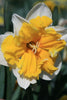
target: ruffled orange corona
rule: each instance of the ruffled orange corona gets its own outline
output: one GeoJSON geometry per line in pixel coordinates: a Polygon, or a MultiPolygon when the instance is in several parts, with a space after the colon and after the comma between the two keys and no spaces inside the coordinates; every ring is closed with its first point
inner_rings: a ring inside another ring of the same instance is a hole
{"type": "Polygon", "coordinates": [[[23,77],[32,78],[38,78],[40,73],[41,73],[42,69],[43,70],[50,74],[51,76],[57,69],[54,65],[55,61],[54,60],[55,57],[57,57],[59,51],[61,51],[64,47],[66,43],[64,40],[60,40],[61,35],[56,32],[53,28],[45,29],[45,27],[46,27],[52,23],[52,20],[46,16],[41,16],[43,17],[37,16],[37,18],[33,19],[30,20],[30,23],[26,23],[24,22],[19,32],[19,35],[17,36],[9,36],[5,38],[2,44],[1,49],[4,54],[4,56],[7,61],[10,65],[17,65],[15,66],[19,69],[18,72],[19,74],[25,76],[23,77]]]}

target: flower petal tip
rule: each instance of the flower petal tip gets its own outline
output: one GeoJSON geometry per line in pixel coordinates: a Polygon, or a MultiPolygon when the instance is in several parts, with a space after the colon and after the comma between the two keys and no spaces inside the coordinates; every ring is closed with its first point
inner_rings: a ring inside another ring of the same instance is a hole
{"type": "Polygon", "coordinates": [[[52,19],[52,14],[50,9],[42,2],[37,4],[36,4],[29,12],[26,17],[27,21],[28,20],[38,17],[36,16],[41,16],[39,17],[43,16],[47,16],[52,19]]]}

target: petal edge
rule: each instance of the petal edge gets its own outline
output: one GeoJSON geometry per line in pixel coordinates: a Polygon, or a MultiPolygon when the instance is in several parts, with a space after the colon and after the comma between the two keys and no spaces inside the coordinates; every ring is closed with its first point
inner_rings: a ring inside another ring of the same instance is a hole
{"type": "Polygon", "coordinates": [[[13,30],[15,35],[18,35],[19,33],[19,31],[21,27],[23,22],[29,23],[28,22],[28,21],[20,16],[16,14],[13,14],[12,17],[13,29],[15,30],[13,30]]]}
{"type": "Polygon", "coordinates": [[[52,14],[49,8],[42,2],[43,3],[39,3],[32,8],[29,12],[26,17],[27,20],[29,20],[38,16],[41,16],[39,17],[43,16],[47,16],[52,19],[52,14]],[[43,14],[43,12],[44,12],[44,13],[43,14]]]}

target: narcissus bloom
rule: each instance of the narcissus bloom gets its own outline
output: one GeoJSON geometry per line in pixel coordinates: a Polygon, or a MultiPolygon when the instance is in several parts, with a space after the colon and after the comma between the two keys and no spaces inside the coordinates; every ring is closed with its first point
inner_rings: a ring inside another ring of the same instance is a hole
{"type": "Polygon", "coordinates": [[[3,35],[0,36],[0,48],[1,46],[0,53],[0,64],[11,67],[14,74],[17,78],[17,83],[18,81],[19,86],[25,89],[31,84],[37,83],[36,82],[36,80],[40,77],[45,80],[50,80],[59,73],[60,69],[62,64],[61,59],[58,53],[63,49],[66,44],[65,40],[67,37],[67,35],[62,36],[60,33],[60,32],[64,32],[65,28],[57,26],[58,27],[55,27],[51,26],[52,22],[52,15],[50,9],[43,3],[39,3],[31,9],[31,11],[27,14],[26,19],[23,18],[16,14],[13,14],[12,19],[13,24],[14,28],[14,33],[8,32],[3,35]]]}

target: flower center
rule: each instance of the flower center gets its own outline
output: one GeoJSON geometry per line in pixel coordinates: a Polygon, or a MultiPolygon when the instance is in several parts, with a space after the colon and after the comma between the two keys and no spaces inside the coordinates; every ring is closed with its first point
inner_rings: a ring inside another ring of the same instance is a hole
{"type": "Polygon", "coordinates": [[[26,44],[26,45],[30,50],[31,48],[35,55],[40,44],[37,42],[36,43],[32,41],[26,44]]]}

